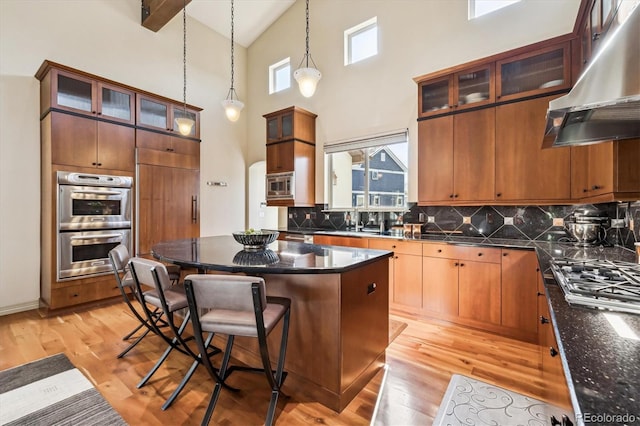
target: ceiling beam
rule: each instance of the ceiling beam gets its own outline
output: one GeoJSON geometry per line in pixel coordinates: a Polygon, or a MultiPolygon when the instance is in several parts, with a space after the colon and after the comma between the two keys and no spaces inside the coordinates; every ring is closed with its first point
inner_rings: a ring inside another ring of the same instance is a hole
{"type": "Polygon", "coordinates": [[[167,23],[178,13],[182,10],[185,5],[190,3],[192,0],[142,0],[142,11],[141,22],[142,26],[155,32],[159,31],[167,23]]]}

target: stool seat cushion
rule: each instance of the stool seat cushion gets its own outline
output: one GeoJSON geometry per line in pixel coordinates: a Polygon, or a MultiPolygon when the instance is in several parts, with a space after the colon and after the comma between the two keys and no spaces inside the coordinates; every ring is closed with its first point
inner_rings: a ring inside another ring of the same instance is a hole
{"type": "MultiPolygon", "coordinates": [[[[164,290],[165,299],[170,312],[171,312],[188,307],[188,303],[184,287],[181,283],[180,285],[172,286],[164,290]]],[[[146,302],[156,307],[162,308],[161,302],[156,289],[145,291],[144,296],[146,302]]]]}
{"type": "MultiPolygon", "coordinates": [[[[219,309],[215,309],[206,313],[200,317],[201,324],[203,331],[239,336],[257,337],[257,329],[254,311],[242,311],[219,309]]],[[[287,308],[279,304],[267,304],[266,308],[263,312],[266,335],[269,335],[274,327],[284,314],[287,308]]]]}

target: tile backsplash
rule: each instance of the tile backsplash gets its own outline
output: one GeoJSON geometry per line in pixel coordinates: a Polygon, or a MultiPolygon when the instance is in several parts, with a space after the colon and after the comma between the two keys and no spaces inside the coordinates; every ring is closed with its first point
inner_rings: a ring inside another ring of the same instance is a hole
{"type": "MultiPolygon", "coordinates": [[[[422,223],[422,234],[441,234],[491,238],[500,238],[551,241],[569,241],[570,237],[564,226],[564,221],[579,207],[594,207],[607,214],[612,219],[620,219],[606,227],[606,240],[612,244],[633,249],[634,242],[640,241],[640,201],[606,203],[593,205],[495,206],[418,206],[413,203],[408,210],[391,213],[360,212],[360,221],[363,225],[378,226],[382,219],[388,225],[406,223],[422,223]]],[[[353,211],[337,211],[325,212],[326,206],[318,205],[311,208],[288,207],[288,229],[339,230],[353,229],[356,219],[353,211]]]]}

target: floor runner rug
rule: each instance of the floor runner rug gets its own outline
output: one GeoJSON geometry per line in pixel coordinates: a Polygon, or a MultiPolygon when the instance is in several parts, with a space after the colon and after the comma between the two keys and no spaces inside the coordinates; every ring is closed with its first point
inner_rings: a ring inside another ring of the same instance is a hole
{"type": "Polygon", "coordinates": [[[530,397],[493,385],[461,375],[453,375],[434,421],[433,426],[439,426],[482,425],[535,426],[551,425],[551,415],[560,421],[565,414],[575,424],[572,414],[560,408],[530,397]]]}
{"type": "Polygon", "coordinates": [[[124,421],[94,387],[90,381],[76,368],[64,354],[58,354],[0,372],[0,425],[118,425],[127,425],[124,421]]]}

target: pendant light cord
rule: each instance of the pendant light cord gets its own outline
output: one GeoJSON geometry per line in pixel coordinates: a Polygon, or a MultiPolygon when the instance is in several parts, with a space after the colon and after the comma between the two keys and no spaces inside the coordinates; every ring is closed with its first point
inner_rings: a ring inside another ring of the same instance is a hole
{"type": "Polygon", "coordinates": [[[310,34],[309,25],[309,0],[306,0],[306,51],[305,55],[306,59],[306,66],[308,69],[309,55],[309,32],[310,34]]]}
{"type": "Polygon", "coordinates": [[[231,0],[231,86],[230,90],[234,91],[234,0],[231,0]]]}
{"type": "Polygon", "coordinates": [[[186,0],[184,0],[183,3],[183,105],[185,116],[186,114],[186,105],[187,71],[186,59],[187,49],[187,43],[186,20],[186,0]]]}

